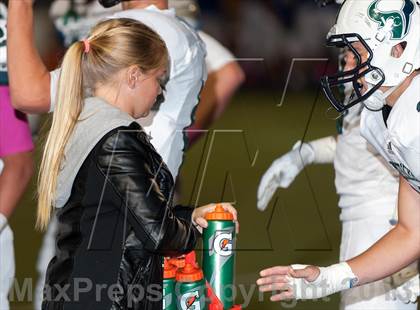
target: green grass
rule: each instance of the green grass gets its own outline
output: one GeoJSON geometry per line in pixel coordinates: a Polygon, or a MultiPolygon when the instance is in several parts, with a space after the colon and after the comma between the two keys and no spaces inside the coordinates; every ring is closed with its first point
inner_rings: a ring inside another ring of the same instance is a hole
{"type": "MultiPolygon", "coordinates": [[[[286,96],[283,106],[277,107],[281,96],[272,93],[256,92],[241,92],[234,100],[220,120],[216,122],[210,132],[187,152],[181,175],[181,202],[201,205],[222,200],[234,202],[239,212],[241,231],[238,237],[238,248],[236,260],[236,282],[252,295],[252,301],[248,308],[262,310],[279,309],[279,305],[270,302],[268,293],[259,303],[257,289],[252,286],[258,277],[258,272],[263,268],[280,264],[300,263],[329,264],[337,261],[340,237],[339,213],[334,185],[334,173],[332,165],[312,166],[299,176],[288,190],[279,190],[266,211],[260,213],[256,208],[256,197],[257,187],[261,176],[275,158],[289,150],[295,142],[303,137],[316,93],[297,94],[286,96]]],[[[17,277],[20,282],[25,278],[36,278],[35,265],[42,235],[34,230],[36,204],[34,198],[35,186],[33,182],[11,221],[15,234],[15,247],[17,267],[17,277]]],[[[322,97],[317,104],[309,124],[306,140],[335,134],[335,122],[324,114],[328,106],[322,97]]],[[[325,302],[300,302],[294,309],[338,309],[338,295],[325,302]]],[[[14,303],[13,309],[31,309],[30,302],[25,303],[14,303]]],[[[237,298],[238,303],[244,302],[242,297],[237,298]]],[[[39,149],[36,156],[39,160],[39,149]]]]}

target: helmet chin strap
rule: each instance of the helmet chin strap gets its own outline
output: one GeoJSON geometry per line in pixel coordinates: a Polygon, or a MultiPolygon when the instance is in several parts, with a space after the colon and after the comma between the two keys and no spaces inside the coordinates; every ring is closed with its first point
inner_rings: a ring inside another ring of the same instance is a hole
{"type": "MultiPolygon", "coordinates": [[[[401,83],[397,85],[392,87],[386,91],[384,93],[383,91],[379,89],[376,91],[364,101],[363,102],[364,106],[368,109],[372,111],[380,111],[386,103],[386,99],[403,83],[401,83]]],[[[368,87],[368,91],[372,88],[373,88],[372,84],[368,83],[367,82],[368,87]]]]}

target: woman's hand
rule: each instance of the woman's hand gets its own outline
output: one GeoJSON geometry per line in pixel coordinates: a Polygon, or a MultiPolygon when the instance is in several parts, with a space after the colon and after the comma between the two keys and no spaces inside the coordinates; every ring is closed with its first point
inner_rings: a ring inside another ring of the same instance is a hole
{"type": "Polygon", "coordinates": [[[230,212],[233,216],[236,227],[236,234],[240,233],[239,232],[239,224],[237,216],[237,212],[235,208],[229,203],[213,203],[200,207],[198,207],[193,211],[192,216],[192,220],[194,224],[200,232],[201,234],[203,228],[207,228],[208,224],[205,218],[205,215],[210,212],[214,211],[217,205],[221,205],[225,210],[230,212]]]}

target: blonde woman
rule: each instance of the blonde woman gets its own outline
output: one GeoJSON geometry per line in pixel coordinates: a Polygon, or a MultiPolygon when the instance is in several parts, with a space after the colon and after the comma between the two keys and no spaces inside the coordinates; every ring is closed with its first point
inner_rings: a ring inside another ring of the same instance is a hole
{"type": "MultiPolygon", "coordinates": [[[[173,178],[136,120],[147,115],[161,91],[161,81],[165,79],[168,62],[168,53],[164,43],[158,35],[145,25],[130,19],[113,19],[98,24],[92,31],[88,39],[74,43],[64,57],[57,95],[57,104],[42,160],[39,184],[38,226],[43,229],[47,226],[53,206],[58,209],[56,213],[59,223],[55,256],[48,265],[42,309],[162,309],[162,256],[183,254],[194,248],[198,234],[196,226],[205,227],[204,213],[214,208],[214,204],[195,209],[172,205],[173,178]]],[[[231,205],[224,204],[225,208],[237,214],[231,205]]]]}

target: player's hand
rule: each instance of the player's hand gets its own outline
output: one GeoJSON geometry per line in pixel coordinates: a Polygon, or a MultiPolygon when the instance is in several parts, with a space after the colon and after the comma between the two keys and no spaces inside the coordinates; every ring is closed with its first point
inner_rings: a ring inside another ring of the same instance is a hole
{"type": "Polygon", "coordinates": [[[292,270],[291,266],[277,266],[275,267],[269,268],[261,271],[260,274],[261,278],[260,278],[255,282],[259,287],[259,291],[264,292],[275,291],[279,292],[279,293],[270,297],[270,301],[276,301],[290,299],[294,297],[292,288],[289,284],[289,280],[290,274],[292,270]]]}
{"type": "Polygon", "coordinates": [[[278,301],[292,299],[300,297],[295,290],[303,286],[296,284],[300,282],[310,283],[316,280],[320,273],[320,269],[315,266],[305,266],[301,269],[293,269],[292,266],[278,266],[262,270],[260,273],[261,278],[256,282],[261,292],[275,291],[277,294],[272,295],[270,299],[272,301],[278,301]]]}
{"type": "Polygon", "coordinates": [[[257,208],[262,211],[265,210],[275,191],[279,188],[287,188],[306,165],[312,163],[315,156],[313,151],[309,145],[300,141],[298,141],[293,147],[291,151],[290,151],[273,162],[269,169],[266,171],[261,180],[258,188],[257,201],[257,208]]]}
{"type": "Polygon", "coordinates": [[[205,217],[206,214],[214,211],[217,205],[221,205],[225,210],[230,212],[233,216],[236,227],[236,232],[238,235],[239,231],[239,224],[238,220],[237,211],[230,203],[213,203],[200,207],[196,208],[193,212],[192,216],[192,220],[194,224],[198,226],[200,233],[202,233],[202,229],[208,227],[208,223],[205,217]]]}

